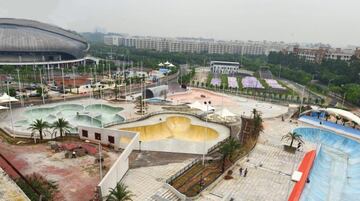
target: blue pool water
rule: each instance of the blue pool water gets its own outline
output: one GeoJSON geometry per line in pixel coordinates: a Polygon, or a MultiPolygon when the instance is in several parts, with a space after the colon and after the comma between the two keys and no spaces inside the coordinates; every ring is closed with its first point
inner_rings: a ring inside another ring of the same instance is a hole
{"type": "Polygon", "coordinates": [[[144,100],[149,103],[171,103],[171,101],[166,100],[159,98],[152,98],[144,100]]]}
{"type": "Polygon", "coordinates": [[[360,137],[360,130],[352,128],[353,127],[344,126],[341,124],[337,124],[333,122],[327,121],[326,121],[323,119],[319,119],[316,117],[306,116],[302,116],[298,119],[301,121],[302,121],[318,126],[322,126],[329,129],[334,129],[338,131],[343,131],[343,132],[358,136],[360,137]],[[321,122],[322,124],[319,123],[321,122]]]}
{"type": "Polygon", "coordinates": [[[345,137],[336,134],[332,132],[313,128],[298,128],[293,130],[301,135],[305,141],[321,144],[321,148],[317,156],[310,174],[310,183],[306,184],[300,200],[303,201],[360,201],[360,143],[345,137]]]}

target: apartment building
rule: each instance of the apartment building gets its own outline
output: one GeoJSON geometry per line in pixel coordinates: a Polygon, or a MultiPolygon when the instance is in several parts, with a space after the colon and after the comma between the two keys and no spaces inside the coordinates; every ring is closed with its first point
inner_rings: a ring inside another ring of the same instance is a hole
{"type": "Polygon", "coordinates": [[[350,61],[352,56],[356,53],[354,52],[356,51],[348,49],[342,50],[340,49],[342,48],[338,48],[334,49],[329,49],[326,54],[325,58],[327,59],[331,59],[335,60],[337,59],[345,61],[350,61]]]}
{"type": "Polygon", "coordinates": [[[109,35],[104,38],[105,44],[110,45],[117,45],[129,47],[133,47],[139,49],[150,49],[162,52],[162,51],[175,52],[203,53],[216,54],[232,54],[255,55],[263,55],[267,52],[265,49],[265,43],[253,42],[225,41],[217,41],[206,39],[173,38],[146,37],[126,37],[114,35],[109,35]]]}
{"type": "Polygon", "coordinates": [[[310,62],[321,63],[324,59],[328,59],[337,60],[337,59],[345,61],[350,61],[352,56],[355,54],[354,50],[347,49],[343,50],[340,48],[333,49],[329,48],[304,48],[294,47],[292,52],[300,58],[302,58],[310,62]]]}

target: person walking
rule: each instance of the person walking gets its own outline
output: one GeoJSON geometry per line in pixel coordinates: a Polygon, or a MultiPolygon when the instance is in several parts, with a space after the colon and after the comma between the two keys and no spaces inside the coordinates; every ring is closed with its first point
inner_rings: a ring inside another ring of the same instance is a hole
{"type": "Polygon", "coordinates": [[[240,176],[242,176],[242,173],[243,169],[244,168],[240,167],[239,172],[240,172],[240,176]]]}
{"type": "Polygon", "coordinates": [[[246,177],[248,172],[247,167],[244,172],[244,177],[246,177]]]}

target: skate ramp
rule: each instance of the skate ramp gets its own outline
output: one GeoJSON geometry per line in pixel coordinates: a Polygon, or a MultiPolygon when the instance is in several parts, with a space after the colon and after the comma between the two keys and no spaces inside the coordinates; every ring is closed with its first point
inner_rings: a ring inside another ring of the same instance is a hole
{"type": "Polygon", "coordinates": [[[121,128],[121,130],[134,131],[140,133],[140,139],[142,142],[146,142],[159,140],[166,139],[175,139],[187,141],[193,141],[195,142],[216,140],[220,136],[214,129],[205,127],[204,126],[196,125],[191,124],[191,119],[181,116],[172,116],[165,119],[159,119],[159,123],[137,127],[121,128]]]}

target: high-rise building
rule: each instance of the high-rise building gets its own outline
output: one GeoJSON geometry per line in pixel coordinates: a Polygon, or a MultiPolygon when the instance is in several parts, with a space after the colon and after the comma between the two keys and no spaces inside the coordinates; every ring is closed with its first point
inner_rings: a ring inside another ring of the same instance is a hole
{"type": "MultiPolygon", "coordinates": [[[[265,50],[267,46],[272,47],[270,42],[258,42],[222,41],[218,41],[207,39],[183,38],[169,38],[147,37],[133,37],[114,35],[109,35],[104,38],[105,44],[110,45],[117,45],[129,47],[134,47],[138,49],[150,49],[162,52],[164,51],[171,52],[181,52],[198,53],[221,54],[232,54],[255,55],[263,55],[270,51],[265,50]]],[[[277,48],[279,52],[282,48],[277,48]]]]}

